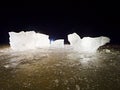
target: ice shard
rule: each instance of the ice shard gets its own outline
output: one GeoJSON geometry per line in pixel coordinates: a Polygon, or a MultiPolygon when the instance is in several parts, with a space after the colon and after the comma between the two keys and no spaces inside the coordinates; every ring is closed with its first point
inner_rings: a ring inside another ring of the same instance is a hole
{"type": "Polygon", "coordinates": [[[24,51],[25,50],[38,48],[45,47],[49,46],[50,44],[49,36],[44,34],[33,32],[35,31],[28,31],[26,32],[22,31],[18,33],[14,32],[9,32],[9,37],[10,35],[9,39],[10,43],[9,41],[10,45],[10,47],[14,50],[20,51],[24,51]]]}
{"type": "Polygon", "coordinates": [[[109,38],[104,36],[97,37],[91,38],[93,37],[84,37],[81,39],[79,35],[75,33],[71,34],[69,34],[68,37],[68,41],[69,41],[71,46],[72,46],[74,50],[82,52],[96,52],[99,47],[105,45],[105,44],[110,42],[110,39],[109,38]]]}

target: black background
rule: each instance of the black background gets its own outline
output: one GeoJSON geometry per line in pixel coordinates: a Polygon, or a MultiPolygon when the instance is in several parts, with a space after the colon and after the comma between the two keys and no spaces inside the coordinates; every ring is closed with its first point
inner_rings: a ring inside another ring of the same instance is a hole
{"type": "Polygon", "coordinates": [[[50,38],[55,40],[56,39],[64,38],[66,43],[67,43],[67,35],[74,32],[78,33],[81,37],[88,36],[94,37],[99,36],[107,36],[111,38],[111,43],[114,44],[120,44],[120,13],[119,2],[107,1],[97,1],[99,0],[94,1],[90,1],[78,2],[74,2],[70,0],[65,2],[59,1],[54,1],[34,2],[30,1],[26,2],[17,2],[19,1],[13,2],[7,2],[1,3],[0,12],[0,43],[3,44],[3,43],[8,44],[9,40],[8,38],[9,38],[8,32],[10,31],[14,31],[18,32],[23,30],[24,31],[29,31],[33,30],[37,32],[39,32],[50,35],[50,38]]]}

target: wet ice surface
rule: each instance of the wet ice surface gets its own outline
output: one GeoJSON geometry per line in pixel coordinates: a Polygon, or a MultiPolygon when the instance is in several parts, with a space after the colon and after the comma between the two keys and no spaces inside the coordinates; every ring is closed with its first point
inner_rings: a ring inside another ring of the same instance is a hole
{"type": "Polygon", "coordinates": [[[64,48],[46,48],[42,49],[32,50],[21,52],[14,52],[12,51],[8,48],[1,48],[0,51],[0,90],[119,90],[120,88],[120,47],[118,46],[117,45],[117,49],[113,47],[109,46],[109,47],[102,48],[96,53],[80,53],[73,51],[72,51],[71,47],[66,45],[64,48]]]}

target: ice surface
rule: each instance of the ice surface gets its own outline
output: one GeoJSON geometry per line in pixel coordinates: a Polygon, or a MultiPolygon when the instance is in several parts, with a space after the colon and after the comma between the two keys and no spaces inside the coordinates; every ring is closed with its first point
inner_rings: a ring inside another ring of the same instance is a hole
{"type": "Polygon", "coordinates": [[[1,90],[18,90],[19,87],[19,90],[112,90],[119,90],[120,86],[120,57],[120,46],[105,46],[104,48],[100,48],[100,52],[94,53],[82,53],[76,52],[72,50],[70,45],[65,45],[65,47],[63,48],[55,48],[51,49],[43,48],[39,48],[34,50],[30,50],[22,52],[17,52],[12,50],[8,47],[2,48],[0,46],[0,86],[1,90]],[[109,52],[110,50],[110,53],[106,53],[109,52]]]}
{"type": "Polygon", "coordinates": [[[59,39],[51,42],[51,47],[59,48],[63,48],[64,46],[64,39],[59,39]]]}
{"type": "Polygon", "coordinates": [[[9,32],[9,34],[10,38],[9,36],[10,45],[13,50],[22,51],[26,50],[31,49],[39,48],[49,46],[50,44],[49,36],[44,34],[33,32],[35,31],[28,31],[26,32],[22,31],[18,33],[14,32],[9,32]]]}
{"type": "Polygon", "coordinates": [[[93,38],[91,37],[84,37],[81,39],[79,35],[75,33],[71,34],[69,34],[68,37],[68,41],[69,41],[71,46],[72,46],[74,50],[78,51],[82,52],[80,51],[85,52],[96,52],[99,47],[105,45],[105,44],[110,42],[110,39],[107,37],[102,36],[93,38]]]}

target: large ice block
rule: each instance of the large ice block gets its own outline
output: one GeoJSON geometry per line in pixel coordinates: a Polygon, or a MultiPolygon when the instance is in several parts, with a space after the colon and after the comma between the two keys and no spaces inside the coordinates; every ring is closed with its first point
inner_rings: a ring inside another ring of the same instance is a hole
{"type": "Polygon", "coordinates": [[[33,49],[38,48],[49,46],[50,44],[49,36],[44,34],[33,32],[35,31],[28,31],[26,32],[22,31],[18,33],[14,32],[9,32],[9,37],[10,35],[9,39],[10,43],[9,41],[10,45],[10,47],[14,50],[21,51],[29,49],[33,49]]]}
{"type": "Polygon", "coordinates": [[[93,37],[84,37],[81,39],[79,35],[75,33],[71,34],[69,34],[68,37],[68,41],[69,41],[71,46],[72,46],[74,50],[82,52],[96,52],[99,47],[105,45],[105,44],[110,42],[110,39],[109,38],[104,36],[97,37],[91,38],[93,37]]]}

